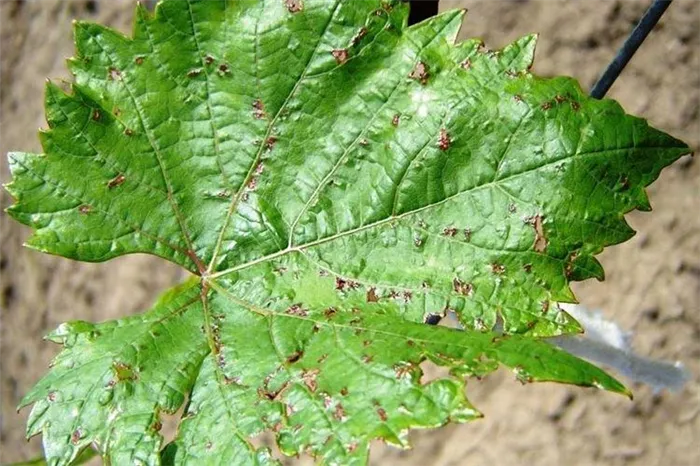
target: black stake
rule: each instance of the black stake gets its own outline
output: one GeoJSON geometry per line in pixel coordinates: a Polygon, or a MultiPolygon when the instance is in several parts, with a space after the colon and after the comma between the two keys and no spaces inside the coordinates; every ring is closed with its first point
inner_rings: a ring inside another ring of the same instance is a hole
{"type": "Polygon", "coordinates": [[[603,98],[642,43],[652,30],[671,3],[671,0],[654,0],[638,24],[628,37],[618,52],[616,56],[592,88],[590,93],[591,97],[598,99],[603,98]]]}
{"type": "Polygon", "coordinates": [[[410,0],[410,13],[408,23],[410,25],[415,24],[438,14],[438,0],[410,0]]]}

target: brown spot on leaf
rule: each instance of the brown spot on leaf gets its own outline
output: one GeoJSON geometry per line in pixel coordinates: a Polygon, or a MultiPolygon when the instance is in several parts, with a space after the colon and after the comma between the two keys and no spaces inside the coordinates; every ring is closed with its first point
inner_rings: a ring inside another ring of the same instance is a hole
{"type": "Polygon", "coordinates": [[[376,411],[381,421],[385,422],[389,419],[388,418],[386,411],[381,407],[377,407],[376,411]]]}
{"type": "Polygon", "coordinates": [[[446,130],[447,129],[441,128],[439,134],[438,142],[438,146],[440,150],[445,151],[450,147],[451,143],[451,139],[449,135],[446,130]]]}
{"type": "Polygon", "coordinates": [[[336,277],[335,284],[335,289],[339,291],[344,291],[345,287],[346,287],[347,281],[340,277],[336,277]]]}
{"type": "Polygon", "coordinates": [[[107,74],[107,75],[111,81],[121,81],[122,79],[122,72],[115,68],[110,68],[108,73],[107,74]]]}
{"type": "Polygon", "coordinates": [[[523,268],[526,273],[531,273],[532,269],[532,264],[528,264],[530,263],[523,265],[523,268]]]}
{"type": "Polygon", "coordinates": [[[230,72],[230,68],[228,64],[224,63],[223,63],[219,65],[218,69],[220,74],[224,75],[225,74],[229,74],[230,72]]]}
{"type": "Polygon", "coordinates": [[[328,307],[324,312],[325,317],[329,319],[333,317],[336,313],[337,312],[335,308],[333,307],[328,307]]]}
{"type": "Polygon", "coordinates": [[[192,78],[193,78],[201,74],[202,70],[201,68],[196,68],[189,70],[187,73],[187,77],[192,78]]]}
{"type": "Polygon", "coordinates": [[[513,97],[513,99],[517,102],[522,102],[522,100],[523,100],[521,96],[517,94],[516,93],[513,97]]]}
{"type": "Polygon", "coordinates": [[[396,127],[399,125],[400,121],[400,114],[397,113],[396,115],[395,113],[392,119],[392,125],[396,127]]]}
{"type": "Polygon", "coordinates": [[[157,432],[159,432],[162,428],[162,423],[158,420],[156,419],[151,425],[150,427],[152,431],[157,432]]]}
{"type": "Polygon", "coordinates": [[[470,59],[468,58],[464,60],[460,65],[463,69],[467,70],[471,69],[472,65],[472,63],[470,59]]]}
{"type": "Polygon", "coordinates": [[[370,287],[367,292],[366,294],[366,298],[367,302],[376,302],[378,301],[378,297],[376,293],[376,289],[374,287],[370,287]]]}
{"type": "Polygon", "coordinates": [[[307,309],[303,308],[301,303],[298,303],[291,305],[286,311],[287,314],[292,315],[303,317],[306,317],[308,314],[307,309]]]}
{"type": "Polygon", "coordinates": [[[463,281],[458,278],[453,278],[453,287],[454,291],[462,295],[466,296],[470,296],[473,292],[473,284],[469,283],[463,281]]]}
{"type": "Polygon", "coordinates": [[[429,68],[425,63],[421,61],[416,64],[413,70],[409,73],[408,77],[415,80],[419,81],[421,84],[425,85],[429,77],[429,68]]]}
{"type": "Polygon", "coordinates": [[[335,407],[333,415],[336,420],[341,421],[345,419],[346,415],[345,416],[345,411],[341,403],[337,403],[335,407]]]}
{"type": "Polygon", "coordinates": [[[545,251],[548,245],[548,240],[545,236],[543,228],[542,216],[538,214],[533,217],[529,219],[528,223],[532,225],[535,231],[535,240],[533,245],[533,249],[537,252],[541,253],[545,251]]]}
{"type": "Polygon", "coordinates": [[[303,10],[303,0],[285,0],[285,5],[287,9],[290,13],[295,13],[299,12],[303,10]]]}
{"type": "Polygon", "coordinates": [[[568,99],[565,97],[560,95],[556,95],[554,99],[558,104],[560,104],[566,101],[568,99]]]}
{"type": "Polygon", "coordinates": [[[407,302],[409,302],[413,299],[412,298],[413,295],[411,291],[404,291],[402,294],[403,299],[407,302]]]}
{"type": "Polygon", "coordinates": [[[71,439],[70,439],[72,444],[78,444],[83,435],[81,429],[77,429],[73,431],[71,435],[71,439]]]}
{"type": "Polygon", "coordinates": [[[135,57],[134,61],[136,65],[142,65],[144,61],[145,57],[143,56],[139,56],[135,57]]]}
{"type": "Polygon", "coordinates": [[[511,213],[515,213],[517,211],[517,207],[514,203],[510,203],[508,206],[508,212],[511,213]]]}
{"type": "Polygon", "coordinates": [[[492,263],[491,266],[492,272],[499,275],[504,273],[505,271],[505,267],[503,264],[497,263],[492,263]]]}
{"type": "Polygon", "coordinates": [[[246,186],[249,190],[255,190],[257,186],[257,177],[251,177],[248,182],[246,186]]]}
{"type": "Polygon", "coordinates": [[[351,43],[353,44],[351,45],[357,45],[361,39],[365,37],[368,31],[366,27],[362,27],[358,32],[353,38],[351,43]]]}
{"type": "Polygon", "coordinates": [[[204,57],[204,61],[206,65],[210,65],[216,60],[211,55],[207,55],[204,57]]]}
{"type": "Polygon", "coordinates": [[[92,208],[90,205],[85,204],[80,206],[79,207],[79,212],[84,215],[85,215],[91,212],[92,208]]]}
{"type": "Polygon", "coordinates": [[[267,150],[272,150],[274,146],[278,139],[274,136],[269,136],[266,140],[265,142],[265,146],[267,150]]]}
{"type": "Polygon", "coordinates": [[[326,354],[324,354],[320,356],[317,361],[318,364],[323,364],[326,360],[328,357],[328,355],[326,354]]]}
{"type": "Polygon", "coordinates": [[[542,110],[548,110],[552,108],[552,103],[548,101],[543,103],[542,102],[541,106],[540,106],[542,110]]]}
{"type": "Polygon", "coordinates": [[[343,396],[347,396],[349,392],[347,388],[348,387],[344,387],[340,390],[340,394],[343,396]]]}
{"type": "Polygon", "coordinates": [[[254,108],[253,114],[256,119],[262,119],[266,117],[266,115],[263,102],[262,103],[261,99],[256,99],[253,103],[253,110],[254,108]]]}
{"type": "Polygon", "coordinates": [[[120,108],[116,107],[114,107],[112,112],[114,115],[114,116],[118,118],[119,117],[122,115],[122,111],[120,108]]]}
{"type": "Polygon", "coordinates": [[[137,375],[131,366],[123,362],[115,361],[112,365],[113,370],[116,376],[119,381],[130,380],[137,380],[137,375]]]}
{"type": "Polygon", "coordinates": [[[50,402],[54,402],[57,398],[57,393],[54,391],[50,391],[47,396],[47,400],[50,402]]]}
{"type": "Polygon", "coordinates": [[[414,238],[414,244],[417,248],[418,247],[422,246],[423,242],[423,240],[421,237],[417,236],[415,237],[414,238]]]}
{"type": "Polygon", "coordinates": [[[362,138],[359,142],[359,144],[362,146],[367,146],[369,144],[368,140],[363,138],[363,140],[362,138]]]}
{"type": "Polygon", "coordinates": [[[315,392],[318,386],[317,381],[317,377],[320,372],[320,369],[311,369],[302,371],[302,380],[305,385],[311,392],[315,392]]]}
{"type": "Polygon", "coordinates": [[[108,188],[111,189],[119,186],[124,183],[126,179],[124,175],[122,174],[118,174],[117,176],[110,180],[107,184],[108,188]]]}
{"type": "Polygon", "coordinates": [[[372,362],[373,361],[373,357],[370,355],[363,355],[361,359],[364,363],[368,364],[372,362]]]}
{"type": "Polygon", "coordinates": [[[541,306],[542,314],[547,314],[548,311],[550,306],[550,302],[548,300],[544,300],[541,302],[541,306]]]}
{"type": "Polygon", "coordinates": [[[570,104],[573,111],[577,111],[580,109],[580,105],[578,102],[572,101],[571,100],[570,104]]]}
{"type": "Polygon", "coordinates": [[[468,242],[470,242],[472,233],[471,229],[467,228],[463,230],[463,232],[465,237],[465,241],[468,242]]]}
{"type": "Polygon", "coordinates": [[[94,109],[92,113],[92,119],[95,121],[99,121],[101,118],[101,113],[98,109],[94,109]]]}
{"type": "Polygon", "coordinates": [[[443,229],[442,234],[444,236],[449,237],[453,237],[456,235],[457,231],[457,229],[453,227],[447,227],[443,229]]]}
{"type": "Polygon", "coordinates": [[[331,53],[335,60],[337,64],[343,64],[347,62],[349,55],[347,49],[334,49],[331,53]]]}

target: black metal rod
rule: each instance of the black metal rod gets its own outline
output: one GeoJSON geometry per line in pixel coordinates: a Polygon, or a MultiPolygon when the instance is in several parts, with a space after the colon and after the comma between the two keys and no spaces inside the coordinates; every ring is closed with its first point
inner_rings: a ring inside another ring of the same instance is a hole
{"type": "Polygon", "coordinates": [[[628,37],[613,60],[606,69],[590,91],[591,97],[598,99],[603,98],[635,53],[639,47],[652,30],[666,10],[670,5],[672,0],[654,0],[640,21],[628,37]]]}
{"type": "Polygon", "coordinates": [[[410,0],[410,11],[408,24],[410,25],[418,23],[433,16],[437,15],[438,11],[438,0],[410,0]]]}

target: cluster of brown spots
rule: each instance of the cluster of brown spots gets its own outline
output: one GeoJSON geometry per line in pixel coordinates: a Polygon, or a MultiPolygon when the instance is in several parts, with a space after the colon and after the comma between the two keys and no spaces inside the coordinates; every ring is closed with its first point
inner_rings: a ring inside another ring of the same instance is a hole
{"type": "Polygon", "coordinates": [[[494,263],[490,265],[493,273],[499,275],[504,273],[505,271],[505,266],[502,264],[498,263],[494,263]]]}
{"type": "Polygon", "coordinates": [[[92,113],[92,119],[95,121],[99,121],[101,118],[101,113],[98,109],[94,109],[92,113]]]}
{"type": "Polygon", "coordinates": [[[448,237],[454,237],[457,233],[457,229],[454,227],[445,227],[442,232],[442,235],[448,237]]]}
{"type": "Polygon", "coordinates": [[[112,179],[108,181],[107,186],[110,189],[112,189],[119,186],[125,182],[126,180],[125,176],[123,174],[119,174],[112,179]]]}
{"type": "Polygon", "coordinates": [[[291,305],[286,311],[287,314],[301,317],[306,317],[308,314],[308,310],[303,308],[301,303],[298,303],[291,305]]]}
{"type": "Polygon", "coordinates": [[[285,0],[285,5],[287,9],[290,13],[295,13],[299,12],[303,10],[303,0],[285,0]]]}
{"type": "Polygon", "coordinates": [[[266,117],[266,114],[264,109],[264,105],[261,99],[255,99],[252,105],[254,110],[253,114],[256,119],[262,119],[266,117]]]}
{"type": "Polygon", "coordinates": [[[366,35],[368,31],[366,27],[361,27],[358,32],[353,38],[351,42],[353,46],[360,42],[366,35]]]}
{"type": "Polygon", "coordinates": [[[299,350],[298,350],[287,356],[286,360],[288,364],[292,364],[298,362],[303,356],[303,351],[299,350]]]}
{"type": "Polygon", "coordinates": [[[455,277],[453,280],[453,288],[455,292],[460,294],[464,296],[470,296],[473,292],[473,284],[465,282],[455,277]]]}
{"type": "Polygon", "coordinates": [[[201,74],[203,70],[200,68],[196,68],[189,70],[187,73],[187,77],[189,78],[193,78],[201,74]]]}
{"type": "Polygon", "coordinates": [[[349,57],[349,53],[348,53],[347,49],[335,49],[330,52],[338,65],[346,63],[349,57]]]}
{"type": "Polygon", "coordinates": [[[312,393],[316,391],[318,386],[317,381],[317,377],[320,372],[320,369],[309,369],[303,371],[301,377],[304,384],[312,393]]]}
{"type": "Polygon", "coordinates": [[[324,316],[328,319],[332,318],[337,312],[337,310],[333,307],[329,307],[324,310],[324,316]]]}
{"type": "Polygon", "coordinates": [[[257,177],[251,177],[247,183],[246,185],[247,189],[251,190],[251,191],[256,189],[257,185],[257,177]]]}
{"type": "Polygon", "coordinates": [[[542,216],[538,214],[526,220],[528,221],[526,222],[533,226],[535,233],[535,240],[533,246],[533,248],[536,252],[541,253],[545,251],[548,245],[548,240],[544,234],[542,216]]]}
{"type": "Polygon", "coordinates": [[[121,81],[122,79],[122,75],[121,71],[113,67],[110,67],[108,71],[108,77],[110,80],[117,81],[121,81]]]}
{"type": "Polygon", "coordinates": [[[445,151],[450,148],[451,142],[451,138],[447,132],[446,128],[441,128],[439,133],[438,142],[438,148],[443,151],[445,151]]]}
{"type": "Polygon", "coordinates": [[[80,208],[78,209],[80,213],[81,214],[85,215],[91,212],[92,208],[90,205],[84,204],[78,207],[80,208]]]}
{"type": "Polygon", "coordinates": [[[358,282],[351,280],[346,280],[340,277],[336,277],[335,289],[339,291],[344,291],[346,287],[350,290],[354,290],[360,287],[360,285],[358,282]]]}
{"type": "Polygon", "coordinates": [[[268,151],[272,150],[278,139],[274,136],[268,136],[265,142],[265,147],[268,151]]]}
{"type": "Polygon", "coordinates": [[[230,68],[228,64],[224,63],[223,63],[219,65],[218,70],[219,74],[222,75],[226,75],[230,74],[230,68]]]}
{"type": "Polygon", "coordinates": [[[77,429],[71,433],[71,443],[75,445],[76,444],[78,444],[83,435],[82,431],[79,429],[77,429]]]}
{"type": "Polygon", "coordinates": [[[470,59],[468,58],[464,60],[460,65],[464,70],[468,70],[472,68],[472,63],[470,59]]]}
{"type": "Polygon", "coordinates": [[[339,421],[343,421],[346,417],[345,411],[341,403],[340,402],[336,404],[333,415],[335,419],[339,421]]]}
{"type": "Polygon", "coordinates": [[[377,302],[379,299],[376,293],[376,289],[374,287],[370,287],[367,291],[366,296],[366,301],[369,302],[377,302]]]}
{"type": "Polygon", "coordinates": [[[144,61],[145,57],[143,56],[139,56],[135,57],[134,61],[136,65],[142,65],[144,61]]]}
{"type": "Polygon", "coordinates": [[[396,127],[399,125],[400,121],[400,114],[396,113],[398,114],[394,114],[392,118],[392,124],[395,128],[396,127]]]}
{"type": "Polygon", "coordinates": [[[423,86],[427,83],[429,76],[429,70],[428,65],[421,61],[416,64],[413,70],[409,73],[408,77],[415,80],[419,81],[423,86]]]}

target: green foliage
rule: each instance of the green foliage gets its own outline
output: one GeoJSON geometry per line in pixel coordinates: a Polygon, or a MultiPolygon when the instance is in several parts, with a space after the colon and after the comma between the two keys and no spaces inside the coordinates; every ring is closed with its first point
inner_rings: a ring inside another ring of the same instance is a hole
{"type": "Polygon", "coordinates": [[[513,369],[521,382],[548,380],[625,392],[624,387],[601,370],[547,344],[539,338],[578,331],[578,324],[555,304],[575,300],[568,282],[604,275],[593,254],[634,234],[622,215],[635,208],[649,209],[644,189],[664,167],[689,151],[686,145],[624,113],[615,102],[588,99],[575,81],[567,78],[543,79],[529,74],[536,38],[530,35],[495,53],[474,40],[453,44],[464,14],[454,10],[407,29],[407,6],[402,2],[315,0],[221,1],[165,0],[152,15],[138,6],[132,39],[96,24],[75,23],[77,55],[68,62],[75,79],[69,94],[51,82],[46,89],[47,130],[41,133],[44,154],[11,153],[13,217],[35,229],[29,247],[83,261],[102,261],[129,253],[152,253],[187,268],[197,277],[167,293],[149,312],[98,325],[80,321],[65,323],[48,337],[64,346],[51,369],[21,403],[33,405],[27,435],[42,433],[48,464],[66,465],[91,444],[112,464],[277,465],[267,449],[255,449],[248,440],[271,429],[283,454],[311,453],[321,464],[366,465],[370,440],[380,438],[405,448],[408,429],[468,421],[481,415],[465,399],[465,376],[484,376],[502,364],[513,369]],[[160,415],[177,411],[188,400],[175,441],[162,448],[160,415]],[[423,325],[425,319],[453,311],[466,331],[423,325]],[[419,364],[427,359],[450,370],[449,375],[426,383],[419,364]]]}

